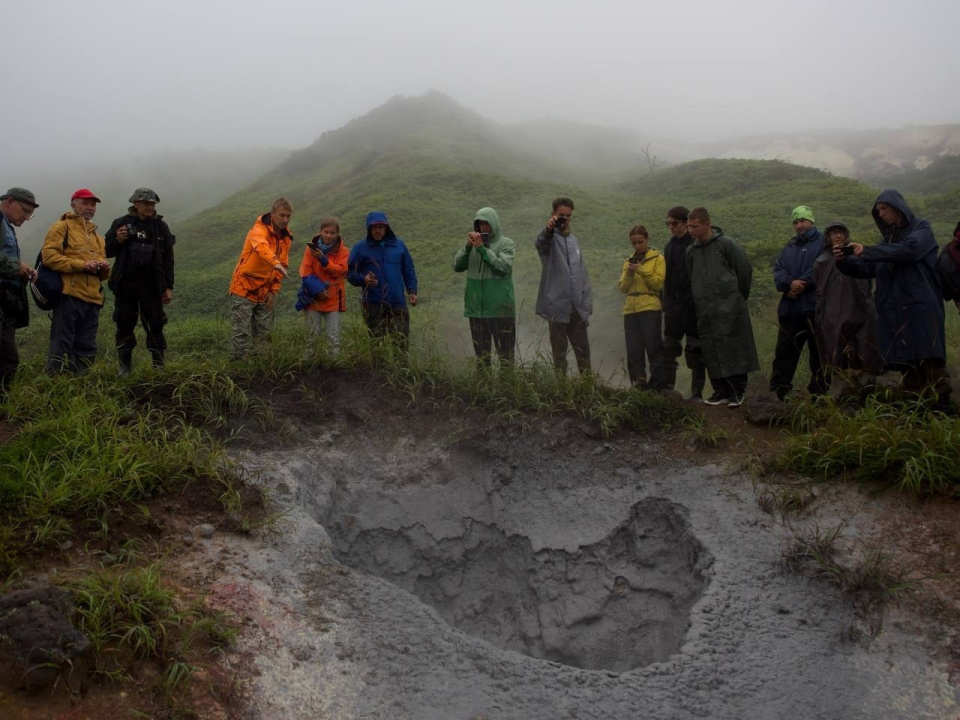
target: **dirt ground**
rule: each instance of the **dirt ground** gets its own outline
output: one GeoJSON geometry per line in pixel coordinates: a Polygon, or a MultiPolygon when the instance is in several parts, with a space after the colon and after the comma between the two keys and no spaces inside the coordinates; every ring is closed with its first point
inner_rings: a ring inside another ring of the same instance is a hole
{"type": "MultiPolygon", "coordinates": [[[[834,501],[840,514],[858,503],[871,504],[870,522],[854,525],[858,550],[884,549],[911,569],[910,576],[923,582],[887,612],[886,623],[917,636],[932,655],[948,667],[953,686],[960,692],[960,502],[943,499],[918,500],[875,488],[860,488],[833,481],[813,484],[814,509],[829,517],[834,501]]],[[[142,537],[164,561],[165,577],[187,601],[208,595],[207,604],[238,612],[237,621],[242,633],[251,632],[270,621],[222,587],[223,572],[237,564],[229,545],[233,524],[224,514],[214,496],[205,488],[189,487],[180,494],[150,500],[150,521],[139,524],[129,517],[115,517],[111,538],[100,541],[80,535],[58,554],[35,559],[22,581],[29,585],[76,577],[97,564],[99,556],[127,537],[142,537]],[[191,530],[203,522],[216,525],[220,556],[204,555],[191,530]]],[[[93,678],[82,666],[52,689],[30,694],[18,689],[12,678],[0,678],[0,715],[4,718],[52,718],[157,717],[246,718],[273,716],[258,709],[252,690],[259,669],[257,659],[243,648],[190,659],[200,667],[186,696],[174,702],[155,691],[157,669],[148,662],[133,667],[131,682],[110,683],[93,678]]],[[[365,399],[375,395],[387,432],[404,428],[469,426],[470,414],[450,413],[427,404],[410,407],[410,398],[350,377],[317,378],[310,397],[296,387],[276,387],[267,398],[284,425],[283,432],[248,435],[238,448],[248,455],[281,451],[302,442],[305,434],[322,432],[351,421],[369,425],[372,417],[363,410],[365,399]]],[[[715,449],[696,447],[691,440],[658,432],[621,434],[638,442],[659,444],[664,461],[713,463],[739,471],[749,467],[756,457],[776,452],[785,440],[782,431],[750,424],[738,410],[700,406],[710,428],[724,428],[726,436],[715,449]]],[[[753,479],[758,493],[770,484],[807,482],[794,477],[770,476],[753,479]]],[[[15,430],[0,423],[0,442],[15,430]]],[[[243,578],[239,578],[234,593],[243,594],[243,578]]],[[[523,420],[505,424],[521,428],[523,420]]],[[[487,421],[477,412],[477,423],[487,421]]]]}

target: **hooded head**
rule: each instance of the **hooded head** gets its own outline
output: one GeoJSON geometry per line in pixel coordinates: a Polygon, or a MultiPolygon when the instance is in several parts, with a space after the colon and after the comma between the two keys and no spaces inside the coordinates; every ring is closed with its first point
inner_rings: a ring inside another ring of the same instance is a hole
{"type": "Polygon", "coordinates": [[[386,231],[382,239],[394,238],[396,237],[391,228],[389,222],[385,213],[378,211],[374,211],[367,214],[365,223],[367,239],[376,242],[371,235],[371,226],[376,225],[382,225],[386,226],[386,231]]]}
{"type": "Polygon", "coordinates": [[[843,243],[849,242],[850,236],[849,228],[842,222],[838,221],[831,221],[826,227],[823,234],[827,242],[828,249],[833,243],[831,236],[831,231],[840,230],[844,233],[844,239],[843,243]]]}
{"type": "Polygon", "coordinates": [[[473,226],[476,232],[480,232],[479,227],[479,222],[487,222],[490,226],[490,242],[493,243],[499,240],[501,231],[498,213],[493,208],[485,207],[477,211],[473,226]]]}
{"type": "Polygon", "coordinates": [[[872,215],[879,229],[883,233],[896,226],[883,220],[878,209],[878,205],[883,204],[896,209],[903,217],[904,224],[908,224],[912,223],[915,217],[902,195],[899,191],[892,189],[887,189],[880,193],[876,200],[872,210],[872,215]]]}

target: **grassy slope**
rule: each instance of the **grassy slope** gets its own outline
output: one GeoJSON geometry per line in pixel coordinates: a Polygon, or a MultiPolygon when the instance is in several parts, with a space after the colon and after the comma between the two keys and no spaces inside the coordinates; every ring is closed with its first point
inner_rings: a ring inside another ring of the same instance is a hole
{"type": "MultiPolygon", "coordinates": [[[[727,233],[742,241],[755,261],[754,307],[764,364],[772,351],[776,298],[769,266],[791,233],[789,211],[798,204],[811,204],[821,222],[838,217],[848,222],[856,238],[871,243],[878,237],[869,213],[876,190],[862,183],[779,161],[703,160],[651,172],[640,166],[626,179],[622,172],[603,181],[575,164],[567,165],[546,158],[540,150],[525,153],[503,139],[505,130],[433,93],[422,98],[396,99],[320,139],[247,189],[178,226],[178,290],[173,316],[224,317],[229,279],[246,232],[256,215],[266,210],[275,196],[291,197],[296,207],[291,229],[297,238],[290,263],[299,264],[305,244],[324,215],[339,215],[348,246],[363,236],[363,216],[372,209],[386,210],[396,231],[406,240],[417,263],[423,304],[414,314],[414,333],[429,325],[455,354],[467,350],[467,329],[461,317],[463,279],[449,270],[450,255],[459,247],[479,206],[491,205],[499,211],[505,232],[519,244],[515,272],[522,338],[534,343],[543,331],[533,312],[540,267],[532,241],[548,214],[553,196],[570,195],[576,202],[575,232],[581,237],[597,298],[591,333],[596,353],[607,372],[614,371],[622,355],[621,302],[615,288],[623,260],[630,252],[625,232],[638,221],[649,227],[654,246],[662,248],[669,237],[662,223],[667,208],[675,204],[706,205],[727,233]]],[[[930,198],[930,208],[918,197],[911,199],[919,213],[929,213],[942,238],[953,225],[949,198],[930,198]]],[[[297,283],[287,282],[280,297],[283,311],[291,316],[297,283]]],[[[355,292],[349,306],[358,307],[355,292]]]]}

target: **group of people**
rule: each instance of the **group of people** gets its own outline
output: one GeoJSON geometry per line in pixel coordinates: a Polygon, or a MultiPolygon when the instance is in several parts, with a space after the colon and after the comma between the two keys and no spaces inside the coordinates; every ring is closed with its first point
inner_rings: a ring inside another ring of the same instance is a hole
{"type": "MultiPolygon", "coordinates": [[[[135,329],[139,320],[146,330],[146,344],[155,365],[163,366],[166,343],[163,329],[167,321],[164,306],[173,299],[175,237],[155,209],[160,197],[150,188],[139,188],[130,196],[128,213],[114,220],[104,237],[99,234],[93,221],[100,199],[90,189],[80,188],[70,196],[70,209],[48,229],[39,258],[43,269],[57,277],[58,293],[53,307],[47,371],[84,373],[96,357],[99,316],[104,303],[103,280],[115,295],[116,346],[122,375],[130,372],[136,340],[135,329]],[[112,268],[107,258],[115,258],[112,268]]],[[[39,205],[33,192],[13,186],[0,197],[0,387],[5,392],[20,362],[14,330],[29,324],[29,288],[38,278],[38,269],[22,260],[15,230],[32,217],[39,205]]]]}
{"type": "MultiPolygon", "coordinates": [[[[838,400],[872,386],[881,371],[901,372],[903,389],[920,394],[932,391],[940,408],[948,408],[951,386],[945,364],[944,300],[960,301],[960,223],[951,242],[940,252],[928,222],[915,217],[899,191],[885,190],[878,197],[871,212],[883,238],[881,244],[870,247],[851,241],[849,228],[840,221],[829,222],[822,235],[808,206],[798,206],[792,213],[793,236],[777,258],[772,274],[779,293],[777,342],[770,377],[770,391],[780,402],[788,396],[804,347],[808,350],[811,376],[806,390],[814,397],[829,394],[838,400]]],[[[759,369],[747,301],[752,283],[752,266],[739,244],[712,225],[706,208],[689,211],[679,206],[668,211],[667,225],[672,235],[662,255],[648,246],[649,236],[643,225],[629,231],[634,253],[624,264],[618,288],[625,294],[624,321],[630,379],[637,385],[672,390],[682,339],[686,336],[685,356],[692,375],[691,399],[702,399],[705,368],[715,392],[703,402],[738,407],[743,401],[748,373],[759,369]],[[644,356],[652,370],[647,377],[644,356]],[[661,310],[664,315],[661,341],[661,310]]]]}
{"type": "MultiPolygon", "coordinates": [[[[933,390],[944,405],[951,387],[945,366],[944,299],[960,302],[960,226],[941,254],[928,222],[915,217],[899,191],[885,190],[871,209],[884,240],[872,248],[851,241],[847,225],[832,221],[821,234],[809,206],[798,206],[792,213],[793,236],[778,257],[772,273],[779,293],[777,341],[769,388],[782,401],[789,393],[805,345],[809,353],[810,394],[842,396],[871,385],[883,370],[901,371],[905,388],[918,392],[933,390]]],[[[749,373],[760,369],[748,306],[753,268],[741,245],[714,226],[707,208],[675,206],[666,213],[670,237],[662,253],[652,247],[646,227],[635,224],[628,233],[633,252],[624,262],[617,288],[625,295],[623,312],[628,374],[633,386],[661,391],[674,389],[681,353],[691,373],[690,399],[737,408],[742,403],[749,373]],[[703,400],[708,375],[714,392],[703,400]]],[[[120,375],[131,372],[137,321],[142,322],[153,365],[164,365],[166,306],[173,298],[175,237],[155,209],[160,197],[148,187],[134,190],[128,211],[101,238],[93,221],[100,198],[84,187],[71,195],[70,208],[47,232],[40,256],[43,267],[60,276],[63,291],[53,310],[47,371],[84,372],[95,356],[104,279],[115,296],[116,345],[120,375]]],[[[382,211],[366,215],[364,239],[347,249],[336,217],[323,218],[300,263],[296,308],[304,312],[310,332],[325,336],[329,353],[340,352],[341,316],[346,309],[346,282],[360,288],[363,322],[375,338],[392,337],[403,351],[408,347],[410,328],[408,305],[417,305],[418,282],[413,257],[382,211]]],[[[578,237],[572,232],[574,201],[560,196],[534,242],[542,265],[535,312],[547,321],[554,367],[565,374],[571,347],[580,373],[591,371],[588,324],[593,311],[592,286],[578,237]]],[[[502,230],[498,212],[487,206],[477,212],[465,244],[453,253],[452,270],[466,273],[464,307],[476,356],[489,365],[495,353],[507,365],[515,359],[516,305],[512,276],[516,245],[502,230]]],[[[273,328],[275,298],[289,272],[291,201],[279,197],[248,232],[230,284],[232,337],[231,358],[238,359],[273,328]]],[[[0,257],[0,387],[6,388],[19,363],[14,331],[28,322],[28,288],[37,278],[37,270],[21,260],[16,231],[39,207],[32,191],[14,187],[0,197],[3,233],[0,257]]]]}

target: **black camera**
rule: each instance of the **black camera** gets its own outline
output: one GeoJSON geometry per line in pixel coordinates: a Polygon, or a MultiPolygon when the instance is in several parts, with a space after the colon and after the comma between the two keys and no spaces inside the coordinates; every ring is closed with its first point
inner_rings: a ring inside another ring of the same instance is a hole
{"type": "Polygon", "coordinates": [[[128,235],[128,240],[138,240],[142,242],[147,240],[147,233],[143,231],[139,231],[131,224],[126,224],[125,227],[127,231],[128,235]]]}
{"type": "Polygon", "coordinates": [[[555,220],[555,227],[562,227],[566,224],[567,220],[567,218],[563,216],[557,216],[555,220]]]}
{"type": "Polygon", "coordinates": [[[638,263],[642,262],[643,258],[643,256],[639,255],[635,252],[628,260],[628,262],[633,263],[638,263]]]}
{"type": "Polygon", "coordinates": [[[847,244],[840,247],[840,250],[843,256],[850,256],[854,254],[855,250],[854,246],[850,244],[847,244]]]}
{"type": "Polygon", "coordinates": [[[490,240],[490,233],[482,232],[481,231],[480,235],[482,242],[484,246],[489,246],[490,240]]]}

